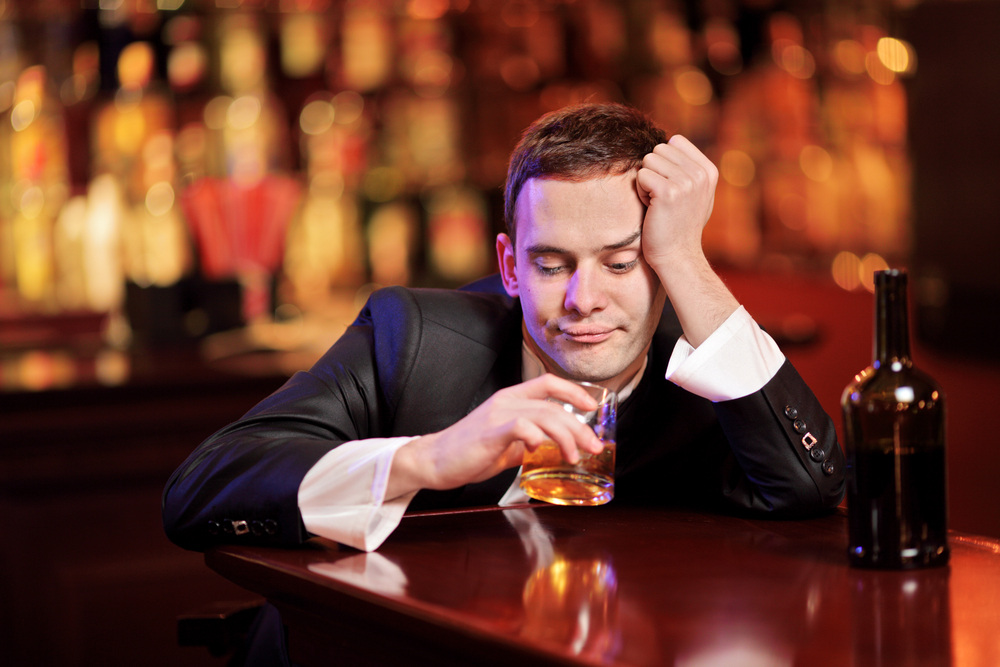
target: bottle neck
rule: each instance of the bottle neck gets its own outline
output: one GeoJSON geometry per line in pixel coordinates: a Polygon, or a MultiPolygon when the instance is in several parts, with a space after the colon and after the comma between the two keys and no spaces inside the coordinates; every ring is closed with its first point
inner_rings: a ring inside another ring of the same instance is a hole
{"type": "Polygon", "coordinates": [[[878,271],[875,276],[875,324],[874,358],[880,366],[895,361],[909,362],[910,358],[910,349],[907,300],[907,274],[897,270],[878,271]]]}

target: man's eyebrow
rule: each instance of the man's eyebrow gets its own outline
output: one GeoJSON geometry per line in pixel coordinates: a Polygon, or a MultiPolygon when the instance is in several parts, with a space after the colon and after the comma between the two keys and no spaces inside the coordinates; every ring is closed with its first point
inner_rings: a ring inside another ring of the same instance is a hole
{"type": "Polygon", "coordinates": [[[640,238],[642,232],[641,228],[625,239],[616,243],[604,246],[603,251],[616,250],[632,245],[636,240],[640,238]]]}
{"type": "Polygon", "coordinates": [[[527,246],[526,250],[527,254],[531,255],[552,254],[569,254],[568,250],[552,246],[538,244],[527,246]]]}
{"type": "MultiPolygon", "coordinates": [[[[545,254],[560,255],[566,255],[571,253],[568,250],[554,246],[539,244],[535,244],[525,248],[528,255],[541,255],[545,254]]],[[[601,248],[601,252],[617,250],[630,246],[641,236],[642,230],[640,229],[624,239],[615,243],[606,245],[601,248]]]]}

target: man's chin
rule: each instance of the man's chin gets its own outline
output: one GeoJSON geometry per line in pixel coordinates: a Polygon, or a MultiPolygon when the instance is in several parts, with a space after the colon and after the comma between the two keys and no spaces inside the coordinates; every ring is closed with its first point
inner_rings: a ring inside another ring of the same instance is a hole
{"type": "Polygon", "coordinates": [[[619,368],[617,365],[588,362],[577,359],[564,359],[559,360],[564,376],[573,380],[597,383],[602,383],[617,376],[624,371],[624,367],[619,368]]]}

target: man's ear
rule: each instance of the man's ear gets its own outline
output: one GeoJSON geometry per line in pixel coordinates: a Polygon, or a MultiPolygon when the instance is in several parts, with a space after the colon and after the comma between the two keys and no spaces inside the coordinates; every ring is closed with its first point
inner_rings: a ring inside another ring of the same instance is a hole
{"type": "Polygon", "coordinates": [[[502,233],[497,235],[496,247],[498,264],[500,272],[506,292],[512,297],[519,297],[519,292],[518,283],[515,268],[515,250],[513,241],[506,234],[502,233]]]}

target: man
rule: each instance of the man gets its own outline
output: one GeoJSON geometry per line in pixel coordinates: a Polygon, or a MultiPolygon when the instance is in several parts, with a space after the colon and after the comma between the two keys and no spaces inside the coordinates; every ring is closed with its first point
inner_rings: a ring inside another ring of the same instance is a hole
{"type": "Polygon", "coordinates": [[[566,378],[599,383],[620,392],[615,502],[698,503],[779,516],[802,516],[835,506],[844,494],[844,463],[832,423],[800,377],[712,271],[701,248],[701,233],[712,211],[718,174],[711,162],[683,136],[668,137],[639,112],[621,105],[582,105],[544,116],[527,130],[511,159],[505,193],[506,232],[496,239],[500,275],[460,291],[389,288],[376,291],[354,324],[309,372],[300,372],[236,423],[213,435],[173,474],[164,493],[163,518],[170,538],[185,548],[202,549],[223,541],[296,544],[316,534],[365,550],[375,549],[390,535],[406,509],[512,503],[528,500],[518,489],[517,474],[523,451],[552,437],[570,460],[601,447],[594,434],[546,398],[555,397],[588,409],[592,399],[566,378]]]}

